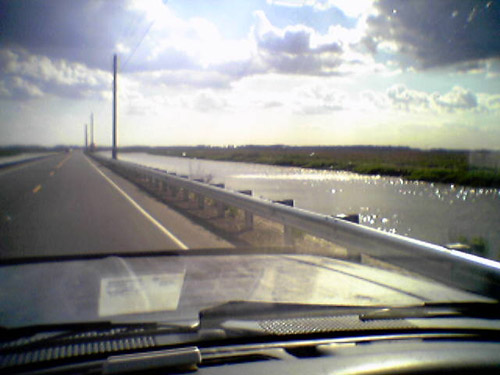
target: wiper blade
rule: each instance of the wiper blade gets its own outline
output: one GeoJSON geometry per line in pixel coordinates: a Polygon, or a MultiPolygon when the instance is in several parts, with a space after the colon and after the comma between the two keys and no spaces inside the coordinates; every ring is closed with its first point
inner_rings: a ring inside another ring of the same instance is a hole
{"type": "Polygon", "coordinates": [[[195,319],[190,320],[171,322],[143,322],[137,323],[105,321],[75,322],[63,323],[44,324],[15,327],[0,326],[0,333],[1,337],[18,335],[19,336],[33,334],[41,332],[64,331],[85,331],[113,329],[125,329],[130,330],[135,328],[138,329],[169,329],[178,331],[186,330],[191,331],[195,329],[199,326],[199,320],[195,319]]]}
{"type": "Polygon", "coordinates": [[[365,321],[373,320],[394,319],[425,318],[465,317],[470,318],[493,319],[500,319],[500,303],[496,302],[427,302],[420,305],[394,307],[387,307],[372,311],[367,312],[360,315],[360,320],[365,321]]]}
{"type": "Polygon", "coordinates": [[[76,343],[107,339],[117,339],[131,337],[139,335],[157,335],[165,333],[192,333],[197,331],[199,327],[199,320],[189,320],[178,322],[114,323],[109,321],[93,322],[75,322],[63,324],[57,324],[35,325],[31,326],[10,328],[0,327],[0,354],[5,351],[20,350],[24,350],[31,347],[37,347],[45,345],[66,344],[67,342],[76,343]]]}
{"type": "Polygon", "coordinates": [[[296,303],[263,302],[233,301],[229,301],[200,311],[200,318],[202,322],[207,319],[223,319],[229,317],[239,317],[243,316],[248,317],[255,315],[260,316],[268,314],[272,315],[279,314],[300,314],[304,313],[311,314],[343,314],[348,313],[353,314],[380,309],[386,306],[334,305],[318,304],[296,303]]]}

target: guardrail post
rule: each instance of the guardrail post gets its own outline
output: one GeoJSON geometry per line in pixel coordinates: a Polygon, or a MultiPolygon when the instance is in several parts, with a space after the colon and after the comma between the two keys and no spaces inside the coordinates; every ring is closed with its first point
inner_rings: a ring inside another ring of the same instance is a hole
{"type": "Polygon", "coordinates": [[[178,194],[178,188],[175,186],[171,186],[170,188],[171,194],[173,198],[176,198],[178,194]]]}
{"type": "Polygon", "coordinates": [[[332,217],[343,220],[359,224],[360,222],[359,214],[340,214],[338,215],[332,215],[332,217]]]}
{"type": "Polygon", "coordinates": [[[217,212],[217,217],[220,218],[224,217],[225,215],[226,206],[221,202],[217,202],[216,204],[217,212]]]}
{"type": "MultiPolygon", "coordinates": [[[[225,205],[221,202],[217,201],[219,202],[216,202],[217,216],[219,218],[221,218],[225,216],[226,205],[225,205]]],[[[224,189],[226,184],[220,183],[217,184],[211,184],[212,186],[224,189]]]]}
{"type": "MultiPolygon", "coordinates": [[[[244,229],[247,230],[252,230],[253,228],[254,218],[253,214],[249,211],[244,211],[245,219],[245,224],[244,229]]],[[[247,195],[252,196],[252,190],[241,190],[240,193],[247,195]]]]}
{"type": "Polygon", "coordinates": [[[285,246],[289,246],[293,247],[295,244],[295,242],[293,236],[293,228],[285,225],[284,228],[284,240],[285,246]]]}
{"type": "MultiPolygon", "coordinates": [[[[197,200],[198,209],[203,210],[205,205],[205,197],[201,194],[195,194],[195,196],[197,200]]],[[[197,178],[196,178],[192,180],[201,183],[205,182],[202,180],[204,179],[197,178]]]]}
{"type": "Polygon", "coordinates": [[[198,204],[198,208],[201,210],[204,209],[205,199],[206,198],[202,195],[200,193],[197,197],[198,204]]]}
{"type": "MultiPolygon", "coordinates": [[[[285,246],[289,246],[293,247],[295,245],[293,235],[293,228],[289,226],[285,225],[284,226],[284,242],[285,246]]],[[[294,200],[292,199],[287,199],[285,200],[275,201],[273,202],[278,203],[286,205],[292,207],[294,207],[294,200]]]]}

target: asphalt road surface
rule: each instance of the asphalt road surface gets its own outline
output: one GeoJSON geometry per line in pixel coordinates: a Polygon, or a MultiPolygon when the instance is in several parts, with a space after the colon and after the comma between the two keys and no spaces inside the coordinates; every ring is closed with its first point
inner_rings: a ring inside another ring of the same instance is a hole
{"type": "Polygon", "coordinates": [[[48,255],[62,255],[109,252],[127,252],[175,249],[226,247],[230,245],[153,199],[136,187],[99,165],[79,151],[49,157],[15,167],[0,170],[0,257],[48,255]]]}

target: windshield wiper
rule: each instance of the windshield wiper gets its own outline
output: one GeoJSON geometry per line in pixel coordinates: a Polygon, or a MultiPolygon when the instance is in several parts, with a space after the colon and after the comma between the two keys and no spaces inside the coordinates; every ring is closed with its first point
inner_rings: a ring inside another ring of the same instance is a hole
{"type": "Polygon", "coordinates": [[[438,303],[434,302],[403,306],[320,305],[233,301],[203,310],[200,315],[202,327],[219,326],[226,332],[227,336],[256,335],[271,335],[346,332],[363,332],[371,330],[407,329],[419,329],[420,326],[411,323],[408,319],[417,318],[462,318],[495,319],[500,320],[500,304],[496,302],[470,302],[438,303]]]}
{"type": "Polygon", "coordinates": [[[19,350],[25,350],[34,347],[61,345],[85,343],[95,341],[124,339],[136,336],[144,336],[177,333],[195,333],[199,328],[199,319],[176,322],[175,323],[167,322],[125,323],[114,323],[110,321],[92,322],[76,322],[61,324],[54,324],[36,325],[24,327],[16,327],[12,328],[0,327],[0,355],[6,351],[19,350]]]}
{"type": "Polygon", "coordinates": [[[500,319],[500,303],[496,302],[426,302],[421,305],[394,307],[386,307],[364,313],[360,315],[360,320],[365,321],[375,320],[394,319],[425,318],[449,318],[453,317],[489,319],[500,319]]]}
{"type": "Polygon", "coordinates": [[[321,315],[337,316],[342,315],[359,315],[361,320],[390,319],[417,317],[450,317],[454,316],[489,319],[500,319],[500,302],[425,302],[420,304],[399,306],[377,305],[331,305],[261,302],[230,301],[201,311],[200,318],[202,322],[207,319],[216,320],[223,320],[229,318],[250,318],[254,316],[294,316],[307,314],[308,316],[321,315]]]}

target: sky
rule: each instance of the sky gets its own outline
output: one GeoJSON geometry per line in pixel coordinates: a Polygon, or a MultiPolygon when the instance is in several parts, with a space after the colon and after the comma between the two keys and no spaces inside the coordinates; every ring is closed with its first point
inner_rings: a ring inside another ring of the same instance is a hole
{"type": "Polygon", "coordinates": [[[119,119],[118,144],[124,146],[285,144],[294,145],[388,145],[424,148],[477,149],[500,149],[500,0],[132,0],[0,0],[0,144],[83,145],[85,128],[93,112],[95,121],[95,141],[98,146],[110,146],[112,138],[112,63],[114,53],[119,57],[118,93],[119,119]]]}

